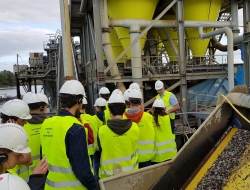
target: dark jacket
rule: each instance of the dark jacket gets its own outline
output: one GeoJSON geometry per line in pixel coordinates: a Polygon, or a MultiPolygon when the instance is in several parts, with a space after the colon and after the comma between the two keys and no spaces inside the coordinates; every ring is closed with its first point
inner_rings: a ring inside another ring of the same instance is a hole
{"type": "Polygon", "coordinates": [[[36,175],[32,175],[29,177],[29,181],[28,184],[31,190],[44,190],[44,188],[46,180],[46,175],[40,174],[34,174],[36,175]]]}

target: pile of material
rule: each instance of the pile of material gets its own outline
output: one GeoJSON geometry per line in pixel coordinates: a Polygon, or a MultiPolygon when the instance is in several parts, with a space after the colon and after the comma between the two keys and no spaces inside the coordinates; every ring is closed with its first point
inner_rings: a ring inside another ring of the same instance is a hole
{"type": "Polygon", "coordinates": [[[230,185],[230,181],[234,181],[234,186],[238,184],[235,183],[236,178],[240,178],[239,180],[242,187],[242,181],[248,179],[248,174],[244,175],[242,172],[242,166],[246,167],[246,164],[250,161],[249,156],[250,135],[250,131],[246,130],[237,130],[226,147],[218,157],[212,166],[204,176],[198,185],[196,189],[198,190],[207,189],[223,189],[223,187],[228,186],[228,182],[230,185]]]}

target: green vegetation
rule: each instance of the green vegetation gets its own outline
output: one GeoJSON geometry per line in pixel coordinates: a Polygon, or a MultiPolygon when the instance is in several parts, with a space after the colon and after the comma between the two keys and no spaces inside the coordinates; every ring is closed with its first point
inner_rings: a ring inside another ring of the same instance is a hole
{"type": "Polygon", "coordinates": [[[14,86],[16,85],[15,74],[10,71],[3,70],[5,71],[1,71],[0,74],[0,87],[14,86]]]}

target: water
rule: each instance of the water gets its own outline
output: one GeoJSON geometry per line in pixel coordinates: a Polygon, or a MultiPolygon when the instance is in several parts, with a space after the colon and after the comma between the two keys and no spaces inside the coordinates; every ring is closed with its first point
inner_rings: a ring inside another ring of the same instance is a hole
{"type": "MultiPolygon", "coordinates": [[[[16,87],[10,87],[6,88],[0,88],[0,95],[7,95],[7,97],[15,97],[17,94],[16,87]]],[[[42,85],[37,85],[37,91],[38,93],[43,92],[42,85]]],[[[26,93],[22,86],[20,88],[21,97],[22,96],[26,93]]],[[[1,109],[2,105],[6,102],[0,102],[0,107],[1,109]]],[[[35,89],[33,85],[32,88],[32,92],[35,92],[35,89]]]]}

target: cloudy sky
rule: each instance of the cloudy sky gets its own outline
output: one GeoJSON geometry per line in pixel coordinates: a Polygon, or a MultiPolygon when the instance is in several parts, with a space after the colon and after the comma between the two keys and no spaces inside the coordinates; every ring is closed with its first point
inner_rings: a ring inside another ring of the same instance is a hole
{"type": "MultiPolygon", "coordinates": [[[[1,0],[0,17],[0,71],[4,70],[8,70],[12,71],[13,67],[17,60],[16,55],[19,54],[19,64],[28,64],[29,52],[44,52],[43,47],[43,42],[49,39],[47,34],[55,34],[57,30],[61,28],[60,23],[60,17],[59,0],[1,0]]],[[[235,56],[236,62],[240,62],[240,52],[239,50],[235,52],[235,56]]],[[[223,44],[226,44],[226,37],[224,37],[222,41],[223,44]]],[[[217,54],[226,54],[226,52],[222,53],[222,52],[217,51],[217,54]]],[[[242,26],[242,20],[239,15],[240,21],[240,25],[242,26]]],[[[242,9],[238,14],[242,16],[242,9]]]]}
{"type": "Polygon", "coordinates": [[[57,30],[61,28],[60,19],[59,0],[1,0],[0,11],[0,71],[4,70],[8,70],[12,71],[13,67],[12,67],[17,61],[16,55],[19,54],[22,58],[19,58],[19,64],[24,64],[28,62],[29,52],[44,52],[43,47],[43,41],[48,41],[48,34],[55,34],[57,30]]]}

